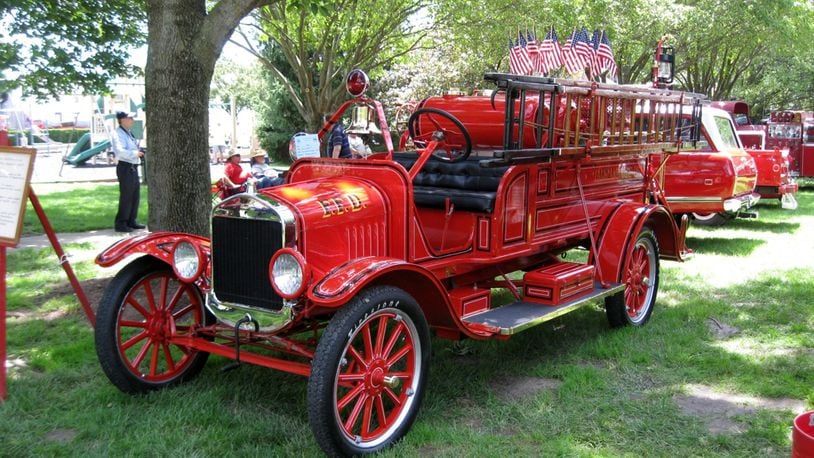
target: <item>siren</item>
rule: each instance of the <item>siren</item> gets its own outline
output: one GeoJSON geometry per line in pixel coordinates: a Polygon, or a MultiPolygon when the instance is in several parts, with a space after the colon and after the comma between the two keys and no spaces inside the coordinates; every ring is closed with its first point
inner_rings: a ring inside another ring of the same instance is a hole
{"type": "Polygon", "coordinates": [[[348,76],[346,80],[346,88],[349,94],[354,97],[361,97],[368,89],[370,85],[370,81],[365,72],[360,69],[353,69],[348,76]]]}

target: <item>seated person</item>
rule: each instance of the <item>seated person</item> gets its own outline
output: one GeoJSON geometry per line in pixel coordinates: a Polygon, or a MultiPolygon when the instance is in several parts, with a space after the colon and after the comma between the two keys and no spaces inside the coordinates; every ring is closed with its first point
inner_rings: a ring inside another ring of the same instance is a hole
{"type": "Polygon", "coordinates": [[[284,183],[285,179],[279,175],[279,173],[270,167],[266,162],[266,153],[262,151],[259,151],[251,156],[251,174],[257,181],[257,189],[261,189],[280,185],[284,183]]]}
{"type": "Polygon", "coordinates": [[[360,134],[360,132],[354,131],[348,131],[348,140],[351,152],[353,158],[362,159],[366,158],[371,152],[370,147],[367,146],[363,138],[360,134]]]}
{"type": "Polygon", "coordinates": [[[240,164],[241,155],[237,152],[232,152],[227,159],[224,171],[224,181],[227,186],[235,188],[245,185],[247,181],[252,178],[251,174],[243,169],[240,164]]]}

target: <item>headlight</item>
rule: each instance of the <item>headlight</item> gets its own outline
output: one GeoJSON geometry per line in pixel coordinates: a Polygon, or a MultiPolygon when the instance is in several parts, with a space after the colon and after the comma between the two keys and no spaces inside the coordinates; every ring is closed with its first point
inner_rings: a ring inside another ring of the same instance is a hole
{"type": "Polygon", "coordinates": [[[203,265],[203,255],[198,246],[186,240],[181,240],[176,242],[172,249],[173,268],[176,275],[179,279],[185,282],[192,282],[200,276],[203,265]]]}
{"type": "Polygon", "coordinates": [[[308,275],[307,266],[301,254],[293,249],[285,248],[277,252],[271,259],[269,268],[270,280],[275,291],[282,297],[286,299],[292,299],[297,297],[302,293],[305,288],[308,275]]]}

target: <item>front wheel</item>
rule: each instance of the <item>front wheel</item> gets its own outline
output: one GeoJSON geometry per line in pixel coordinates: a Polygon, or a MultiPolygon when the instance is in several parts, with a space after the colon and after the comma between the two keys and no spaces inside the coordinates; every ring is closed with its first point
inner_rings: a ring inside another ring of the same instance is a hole
{"type": "Polygon", "coordinates": [[[200,292],[195,285],[180,282],[169,265],[149,256],[145,256],[132,262],[118,273],[109,284],[99,305],[95,331],[95,339],[97,355],[103,370],[113,384],[125,393],[142,393],[179,383],[197,375],[206,363],[209,354],[170,342],[170,338],[178,334],[183,334],[212,320],[205,310],[200,292]]]}
{"type": "Polygon", "coordinates": [[[319,445],[329,456],[354,455],[373,453],[387,447],[401,439],[410,428],[417,414],[423,395],[430,356],[429,330],[421,309],[412,297],[402,290],[392,287],[381,286],[365,290],[355,297],[331,320],[317,346],[308,383],[308,406],[309,422],[319,445]]]}
{"type": "Polygon", "coordinates": [[[623,282],[626,288],[623,292],[605,299],[606,314],[611,326],[616,327],[629,325],[638,326],[644,325],[649,319],[652,313],[657,294],[659,275],[658,250],[658,243],[651,229],[644,228],[638,235],[632,249],[628,254],[623,272],[623,282]]]}
{"type": "Polygon", "coordinates": [[[721,226],[725,224],[733,218],[731,215],[723,213],[693,213],[693,222],[698,225],[703,226],[714,227],[721,226]]]}

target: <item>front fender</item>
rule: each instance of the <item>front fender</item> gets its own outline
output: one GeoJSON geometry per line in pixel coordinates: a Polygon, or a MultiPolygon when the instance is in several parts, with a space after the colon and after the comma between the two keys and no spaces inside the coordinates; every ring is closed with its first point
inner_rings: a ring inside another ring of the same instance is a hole
{"type": "Polygon", "coordinates": [[[597,260],[602,276],[601,280],[612,282],[621,282],[626,257],[640,231],[646,226],[653,230],[659,244],[661,258],[680,261],[686,252],[684,245],[684,234],[686,230],[686,220],[682,223],[681,228],[677,226],[671,213],[660,205],[647,205],[628,203],[618,207],[614,213],[610,216],[599,238],[597,249],[597,260]]]}
{"type": "Polygon", "coordinates": [[[308,298],[321,306],[331,307],[343,304],[374,279],[396,270],[414,272],[434,284],[439,291],[443,291],[443,286],[429,271],[417,265],[398,259],[386,257],[375,257],[371,256],[352,260],[332,270],[308,290],[308,298]]]}
{"type": "Polygon", "coordinates": [[[143,235],[126,238],[118,241],[97,255],[95,263],[103,267],[110,267],[120,262],[127,257],[136,254],[147,254],[172,265],[171,250],[174,244],[180,240],[187,240],[199,247],[207,259],[210,251],[210,242],[207,238],[192,234],[176,232],[152,232],[143,235]]]}

